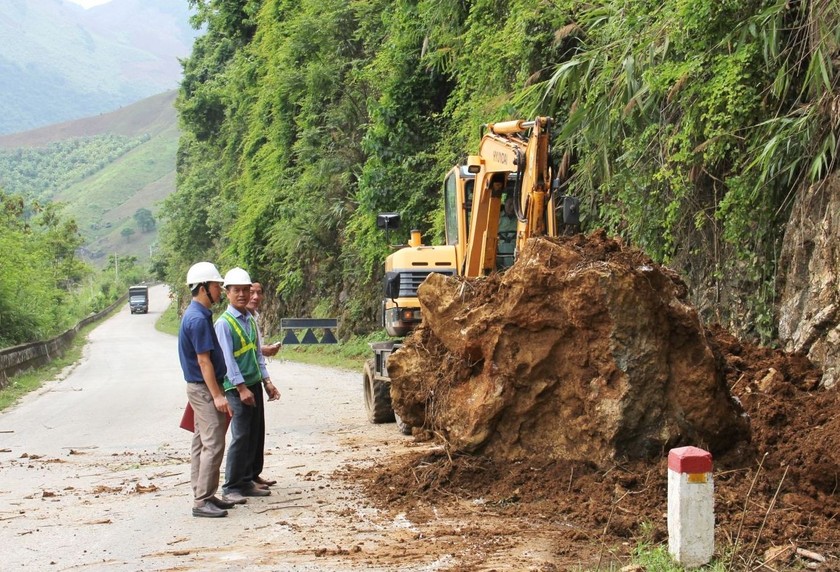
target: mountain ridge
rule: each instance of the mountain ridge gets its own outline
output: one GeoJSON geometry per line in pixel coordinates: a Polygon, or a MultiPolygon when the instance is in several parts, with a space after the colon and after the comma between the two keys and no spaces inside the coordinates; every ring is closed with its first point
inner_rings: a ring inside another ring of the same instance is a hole
{"type": "Polygon", "coordinates": [[[191,12],[187,3],[168,0],[117,0],[87,9],[63,0],[6,0],[0,4],[0,36],[10,40],[0,44],[0,75],[5,79],[0,85],[0,134],[14,133],[111,111],[139,100],[177,87],[182,72],[179,58],[189,55],[194,38],[199,34],[189,23],[191,12]]]}
{"type": "Polygon", "coordinates": [[[39,147],[60,140],[111,133],[132,137],[152,132],[157,133],[177,121],[177,114],[174,107],[174,103],[177,96],[177,90],[171,90],[147,98],[106,113],[44,126],[30,130],[11,134],[0,135],[0,148],[39,147]]]}

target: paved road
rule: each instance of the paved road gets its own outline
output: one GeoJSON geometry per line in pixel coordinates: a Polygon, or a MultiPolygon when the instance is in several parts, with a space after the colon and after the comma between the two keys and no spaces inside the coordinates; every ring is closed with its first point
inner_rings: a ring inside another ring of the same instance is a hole
{"type": "MultiPolygon", "coordinates": [[[[405,529],[404,524],[384,522],[376,510],[365,507],[356,491],[332,476],[334,470],[348,464],[362,465],[412,445],[391,425],[373,426],[365,421],[359,374],[272,360],[268,368],[282,394],[280,402],[267,404],[268,446],[265,475],[280,480],[271,497],[253,500],[224,519],[193,519],[188,457],[190,434],[177,427],[186,399],[174,337],[154,330],[154,323],[169,302],[164,286],[150,290],[150,313],[131,316],[127,307],[91,332],[81,363],[0,415],[0,536],[3,570],[304,570],[395,569],[384,552],[372,557],[391,529],[405,529]]],[[[433,555],[418,555],[429,571],[437,568],[433,555]]],[[[392,546],[397,556],[400,542],[396,537],[392,546]]]]}

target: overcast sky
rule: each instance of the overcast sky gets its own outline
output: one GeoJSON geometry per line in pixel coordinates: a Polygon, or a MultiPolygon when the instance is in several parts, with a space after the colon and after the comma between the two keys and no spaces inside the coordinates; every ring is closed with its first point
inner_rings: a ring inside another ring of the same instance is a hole
{"type": "Polygon", "coordinates": [[[86,8],[90,8],[90,7],[110,2],[112,0],[66,0],[68,1],[77,4],[81,5],[86,8]]]}

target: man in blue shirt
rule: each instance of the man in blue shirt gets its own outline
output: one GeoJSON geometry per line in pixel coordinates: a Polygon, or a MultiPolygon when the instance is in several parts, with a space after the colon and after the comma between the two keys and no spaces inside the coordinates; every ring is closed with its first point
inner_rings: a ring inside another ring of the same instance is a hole
{"type": "Polygon", "coordinates": [[[224,517],[233,504],[215,497],[220,481],[220,468],[223,457],[228,419],[231,413],[222,388],[222,381],[226,372],[226,367],[220,346],[213,327],[210,307],[221,300],[221,284],[223,280],[214,264],[207,262],[200,262],[193,265],[187,273],[187,283],[193,298],[182,317],[178,339],[179,358],[187,386],[187,396],[194,413],[195,428],[191,448],[191,482],[194,496],[193,517],[224,517]]]}
{"type": "Polygon", "coordinates": [[[231,424],[231,437],[227,452],[224,489],[224,500],[243,504],[248,496],[269,496],[270,490],[255,486],[254,462],[264,445],[265,424],[262,384],[271,382],[261,350],[261,341],[255,319],[246,307],[250,299],[251,278],[243,268],[233,268],[225,274],[224,285],[229,303],[227,310],[216,320],[215,329],[225,361],[227,374],[224,380],[224,387],[229,406],[233,412],[231,424]]]}

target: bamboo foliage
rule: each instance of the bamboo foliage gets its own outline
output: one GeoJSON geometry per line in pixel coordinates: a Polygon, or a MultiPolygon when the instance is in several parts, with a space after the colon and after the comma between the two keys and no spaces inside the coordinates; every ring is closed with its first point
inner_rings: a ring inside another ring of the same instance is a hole
{"type": "Polygon", "coordinates": [[[751,282],[761,293],[751,300],[753,317],[759,319],[758,334],[772,336],[771,311],[776,252],[794,189],[800,184],[820,179],[835,169],[837,129],[829,111],[838,94],[837,63],[840,8],[836,0],[794,4],[781,2],[667,3],[645,13],[647,3],[598,3],[574,14],[577,40],[566,59],[556,63],[550,78],[521,92],[522,104],[548,101],[567,112],[567,121],[557,135],[562,149],[579,158],[572,186],[591,207],[592,224],[603,224],[646,250],[661,262],[679,264],[703,251],[718,253],[707,273],[720,282],[736,268],[750,268],[737,274],[744,287],[751,282]]]}
{"type": "Polygon", "coordinates": [[[604,227],[686,273],[688,282],[699,286],[698,304],[721,319],[765,337],[773,336],[772,307],[776,255],[790,204],[798,186],[834,172],[840,111],[837,67],[840,60],[840,0],[792,3],[786,0],[676,0],[672,2],[598,0],[584,4],[571,0],[353,0],[193,0],[207,29],[187,62],[179,106],[185,130],[179,161],[179,186],[165,233],[172,277],[197,255],[248,267],[279,295],[274,312],[304,314],[326,307],[357,332],[375,325],[382,261],[390,249],[374,223],[377,211],[400,211],[408,226],[423,229],[428,243],[441,238],[440,180],[448,169],[476,146],[481,123],[540,114],[556,118],[554,158],[573,157],[570,191],[583,199],[586,228],[604,227]]]}

